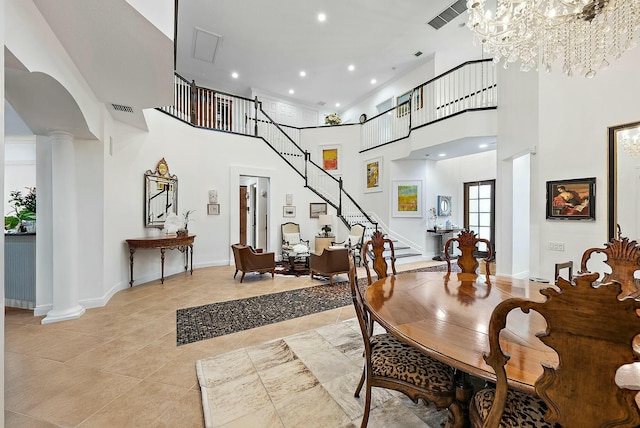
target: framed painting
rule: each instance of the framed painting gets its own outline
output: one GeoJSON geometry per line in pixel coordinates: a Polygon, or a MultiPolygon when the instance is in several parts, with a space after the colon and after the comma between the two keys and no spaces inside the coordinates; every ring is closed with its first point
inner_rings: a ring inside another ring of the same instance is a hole
{"type": "Polygon", "coordinates": [[[365,161],[364,168],[364,193],[378,192],[382,192],[382,157],[378,157],[365,161]]]}
{"type": "Polygon", "coordinates": [[[422,186],[422,180],[409,180],[407,181],[393,181],[393,208],[392,217],[423,217],[422,186]]]}
{"type": "Polygon", "coordinates": [[[310,203],[310,218],[319,218],[320,215],[324,215],[327,214],[327,203],[310,203]]]}
{"type": "Polygon", "coordinates": [[[590,178],[553,181],[547,181],[546,208],[546,218],[556,220],[595,220],[596,177],[590,178]]]}
{"type": "Polygon", "coordinates": [[[320,165],[322,169],[329,173],[336,174],[340,174],[341,166],[341,149],[340,145],[324,145],[319,147],[319,157],[321,162],[320,165]]]}
{"type": "Polygon", "coordinates": [[[411,91],[407,91],[407,92],[397,97],[396,96],[397,117],[401,117],[405,115],[410,112],[411,91]]]}
{"type": "Polygon", "coordinates": [[[207,207],[207,211],[208,215],[220,215],[220,204],[208,204],[207,207]]]}

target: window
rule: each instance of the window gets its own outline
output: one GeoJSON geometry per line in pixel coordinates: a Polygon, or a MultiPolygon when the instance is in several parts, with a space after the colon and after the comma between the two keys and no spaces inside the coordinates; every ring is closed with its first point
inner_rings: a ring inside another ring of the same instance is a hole
{"type": "MultiPolygon", "coordinates": [[[[483,181],[464,183],[464,224],[465,228],[475,232],[477,237],[486,239],[490,242],[495,254],[495,180],[488,180],[483,181]]],[[[485,243],[479,243],[478,247],[479,249],[477,256],[483,256],[487,254],[487,249],[485,243]]]]}

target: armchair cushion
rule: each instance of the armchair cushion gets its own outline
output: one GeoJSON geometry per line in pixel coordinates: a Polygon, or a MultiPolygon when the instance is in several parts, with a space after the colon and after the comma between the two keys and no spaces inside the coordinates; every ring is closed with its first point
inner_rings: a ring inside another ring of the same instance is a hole
{"type": "Polygon", "coordinates": [[[284,233],[284,238],[282,239],[287,242],[289,246],[293,246],[300,243],[300,233],[284,233]]]}

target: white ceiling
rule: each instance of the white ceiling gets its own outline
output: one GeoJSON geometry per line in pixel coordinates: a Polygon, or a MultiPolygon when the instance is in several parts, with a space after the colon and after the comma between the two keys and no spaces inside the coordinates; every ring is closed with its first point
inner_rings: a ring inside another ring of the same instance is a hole
{"type": "Polygon", "coordinates": [[[263,1],[259,0],[180,0],[177,39],[177,72],[189,80],[195,80],[198,85],[251,98],[251,88],[285,99],[319,108],[318,103],[323,101],[328,109],[341,111],[381,86],[424,63],[437,52],[436,63],[442,72],[467,60],[479,58],[482,50],[473,44],[471,31],[463,26],[467,19],[466,11],[437,31],[426,23],[456,1],[454,0],[405,0],[394,2],[378,0],[326,0],[322,2],[308,2],[297,0],[263,1]],[[212,52],[200,46],[196,50],[196,34],[203,36],[197,42],[203,42],[214,34],[221,37],[214,62],[198,59],[194,56],[213,57],[212,52]],[[323,24],[316,19],[321,11],[328,17],[323,24]],[[240,75],[237,80],[230,76],[235,70],[240,75]],[[353,73],[347,70],[349,63],[355,65],[353,73]],[[299,77],[300,70],[306,71],[306,78],[299,77]],[[373,77],[377,80],[376,86],[369,83],[373,77]],[[342,105],[339,109],[334,108],[336,101],[342,105]],[[423,53],[419,58],[413,54],[419,51],[423,53]],[[294,89],[295,95],[289,95],[289,89],[294,89]]]}

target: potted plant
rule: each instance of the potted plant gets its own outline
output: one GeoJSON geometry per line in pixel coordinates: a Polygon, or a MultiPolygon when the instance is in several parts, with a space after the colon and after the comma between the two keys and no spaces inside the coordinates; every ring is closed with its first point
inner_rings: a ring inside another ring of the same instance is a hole
{"type": "Polygon", "coordinates": [[[21,191],[14,191],[10,192],[10,196],[9,203],[13,208],[11,212],[5,216],[5,230],[10,231],[14,231],[19,233],[32,232],[36,217],[36,191],[35,186],[31,188],[27,188],[28,192],[23,196],[21,191]]]}
{"type": "Polygon", "coordinates": [[[193,220],[189,217],[196,211],[194,210],[186,210],[183,214],[183,220],[184,220],[183,224],[184,224],[183,228],[178,229],[177,234],[178,236],[187,235],[188,235],[188,227],[189,221],[193,220]]]}

